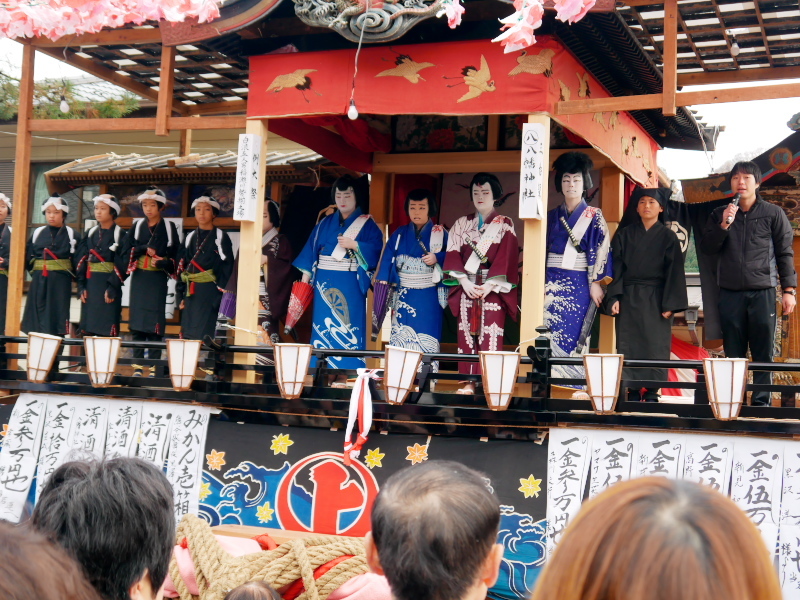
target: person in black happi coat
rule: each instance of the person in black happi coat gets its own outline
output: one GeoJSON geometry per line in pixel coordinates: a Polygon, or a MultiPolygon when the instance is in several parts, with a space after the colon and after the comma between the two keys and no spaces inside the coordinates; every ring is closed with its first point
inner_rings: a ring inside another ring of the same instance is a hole
{"type": "Polygon", "coordinates": [[[232,273],[234,260],[231,240],[226,232],[214,226],[214,218],[219,214],[220,206],[218,202],[205,195],[193,200],[191,207],[199,227],[187,235],[179,256],[177,298],[181,311],[181,337],[185,339],[203,340],[205,336],[215,337],[217,317],[224,289],[232,273]]]}
{"type": "MultiPolygon", "coordinates": [[[[127,261],[127,274],[131,275],[129,326],[134,341],[163,341],[166,324],[165,313],[169,278],[174,276],[176,269],[175,259],[180,246],[180,238],[175,225],[162,219],[161,212],[168,202],[162,190],[151,188],[142,193],[138,198],[145,216],[130,229],[124,241],[121,254],[127,261]]],[[[146,352],[142,349],[133,349],[133,359],[143,359],[146,352]]],[[[143,366],[134,364],[134,376],[141,376],[145,370],[143,366]]],[[[161,351],[148,351],[148,358],[161,359],[161,351]]]]}
{"type": "Polygon", "coordinates": [[[5,220],[11,215],[12,202],[8,197],[0,192],[0,333],[5,333],[7,293],[8,289],[8,274],[10,254],[11,236],[11,227],[5,224],[5,220]]]}
{"type": "Polygon", "coordinates": [[[69,330],[70,301],[72,293],[73,268],[72,259],[76,249],[77,241],[74,230],[65,224],[69,208],[68,204],[60,196],[52,196],[43,204],[42,209],[48,223],[34,230],[27,248],[27,268],[31,273],[32,279],[28,293],[21,325],[23,331],[29,333],[34,332],[62,336],[66,335],[69,330]]]}
{"type": "MultiPolygon", "coordinates": [[[[611,314],[616,316],[617,350],[628,359],[670,360],[673,315],[688,307],[683,255],[676,234],[663,223],[663,210],[672,193],[668,188],[636,189],[630,200],[638,215],[631,220],[630,224],[618,230],[611,242],[614,270],[614,278],[607,291],[611,314]]],[[[626,380],[655,381],[667,381],[667,369],[625,368],[623,375],[626,380]]],[[[658,388],[647,388],[643,396],[644,401],[659,401],[658,388]]],[[[642,399],[639,389],[631,389],[627,399],[637,401],[642,399]]]]}
{"type": "Polygon", "coordinates": [[[118,336],[121,312],[122,285],[124,280],[123,271],[117,263],[120,246],[126,232],[114,222],[121,209],[113,195],[105,194],[93,198],[95,219],[98,224],[90,229],[81,241],[75,257],[77,262],[76,271],[78,282],[78,293],[82,303],[80,329],[84,335],[99,336],[118,336]]]}

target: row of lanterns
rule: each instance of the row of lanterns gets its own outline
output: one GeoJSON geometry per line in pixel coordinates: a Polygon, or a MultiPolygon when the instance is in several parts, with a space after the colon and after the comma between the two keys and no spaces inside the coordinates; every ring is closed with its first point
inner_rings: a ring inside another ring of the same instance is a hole
{"type": "MultiPolygon", "coordinates": [[[[709,399],[716,419],[729,420],[737,419],[744,399],[748,361],[742,358],[703,359],[709,399]]],[[[586,354],[583,358],[588,390],[595,414],[614,414],[619,393],[624,356],[619,354],[586,354]]],[[[519,352],[487,351],[480,354],[484,392],[490,410],[507,410],[513,395],[520,363],[519,352]]],[[[423,358],[423,352],[388,345],[385,350],[385,362],[383,384],[386,402],[395,405],[403,404],[412,390],[423,358]]],[[[311,344],[274,344],[276,377],[282,398],[290,399],[300,398],[313,351],[311,344]]],[[[113,379],[121,346],[121,337],[84,337],[87,367],[93,387],[108,387],[113,379]]],[[[194,378],[202,343],[198,340],[166,339],[169,369],[173,387],[177,391],[189,391],[194,378]]],[[[29,381],[37,383],[44,382],[60,350],[62,338],[45,334],[31,333],[28,340],[27,367],[29,381]]]]}

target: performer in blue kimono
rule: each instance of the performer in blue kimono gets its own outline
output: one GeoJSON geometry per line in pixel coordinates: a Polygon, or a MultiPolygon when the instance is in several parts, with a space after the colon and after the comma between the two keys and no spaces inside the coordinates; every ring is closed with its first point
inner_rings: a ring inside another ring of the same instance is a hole
{"type": "MultiPolygon", "coordinates": [[[[443,311],[447,301],[447,288],[442,285],[442,269],[447,247],[447,234],[444,227],[433,223],[429,216],[438,212],[434,194],[426,189],[416,189],[408,194],[404,209],[412,222],[397,229],[391,236],[383,253],[375,284],[384,283],[394,288],[391,304],[392,320],[390,344],[427,353],[439,353],[443,311]]],[[[438,370],[438,364],[434,364],[434,371],[438,370]]]]}
{"type": "MultiPolygon", "coordinates": [[[[547,252],[544,314],[544,323],[550,330],[553,355],[557,357],[580,356],[586,351],[595,315],[604,295],[603,285],[610,283],[613,271],[610,250],[610,237],[607,225],[599,208],[587,206],[586,195],[592,184],[590,173],[593,164],[589,156],[580,152],[568,152],[557,158],[554,164],[556,190],[564,196],[564,203],[547,213],[547,252]]],[[[583,368],[576,366],[553,366],[553,377],[584,378],[583,368]]]]}
{"type": "MultiPolygon", "coordinates": [[[[367,193],[353,177],[343,176],[336,180],[332,188],[332,196],[338,211],[326,217],[314,228],[308,241],[293,264],[303,273],[303,282],[311,282],[314,290],[311,344],[317,348],[365,349],[367,328],[366,301],[372,274],[378,262],[383,244],[383,235],[371,216],[363,213],[360,207],[366,205],[367,193]]],[[[362,358],[328,356],[329,366],[340,369],[364,368],[365,363],[362,358]]],[[[312,358],[312,368],[317,362],[312,358]]]]}

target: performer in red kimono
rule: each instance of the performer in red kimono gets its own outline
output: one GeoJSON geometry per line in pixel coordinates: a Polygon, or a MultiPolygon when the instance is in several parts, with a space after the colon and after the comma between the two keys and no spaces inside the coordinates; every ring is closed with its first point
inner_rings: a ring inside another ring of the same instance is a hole
{"type": "MultiPolygon", "coordinates": [[[[507,315],[516,321],[518,313],[517,296],[519,247],[512,220],[497,213],[495,209],[504,202],[502,187],[495,174],[477,173],[469,186],[476,213],[458,219],[451,229],[444,266],[445,284],[451,286],[448,297],[448,303],[458,323],[458,354],[475,354],[479,351],[502,350],[505,319],[507,315]]],[[[459,372],[465,374],[480,374],[480,365],[476,362],[459,364],[459,372]]],[[[467,382],[458,393],[471,394],[475,391],[474,382],[467,382]]]]}

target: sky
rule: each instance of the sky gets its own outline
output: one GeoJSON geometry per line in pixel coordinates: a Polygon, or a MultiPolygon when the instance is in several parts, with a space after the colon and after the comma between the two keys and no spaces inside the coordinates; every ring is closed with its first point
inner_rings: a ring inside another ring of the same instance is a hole
{"type": "MultiPolygon", "coordinates": [[[[704,177],[738,154],[750,152],[753,156],[773,146],[792,133],[787,124],[794,114],[800,113],[800,98],[703,105],[692,107],[707,125],[724,127],[725,131],[719,134],[716,150],[707,154],[701,151],[689,151],[666,149],[658,152],[658,165],[673,179],[687,179],[704,177]]],[[[35,62],[35,79],[86,76],[84,72],[47,55],[37,52],[35,62]]],[[[0,70],[9,71],[18,77],[23,48],[19,43],[6,39],[0,39],[0,70]]],[[[768,85],[775,82],[763,82],[752,84],[735,84],[708,86],[687,86],[681,91],[699,91],[704,89],[739,88],[748,85],[768,85]]],[[[785,80],[780,83],[800,82],[800,80],[785,80]]]]}

